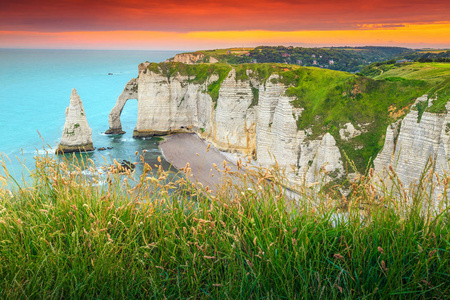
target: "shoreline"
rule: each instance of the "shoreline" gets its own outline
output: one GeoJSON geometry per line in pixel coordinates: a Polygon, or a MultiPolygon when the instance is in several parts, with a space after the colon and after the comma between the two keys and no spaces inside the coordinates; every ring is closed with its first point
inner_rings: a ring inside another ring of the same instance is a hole
{"type": "Polygon", "coordinates": [[[177,133],[167,136],[159,145],[162,155],[166,161],[173,165],[177,169],[179,170],[185,167],[188,162],[191,169],[191,179],[202,184],[203,186],[213,190],[220,185],[222,177],[222,173],[215,169],[213,164],[217,165],[218,169],[222,170],[224,160],[231,172],[235,172],[239,171],[235,163],[225,156],[211,144],[202,139],[194,133],[177,133]]]}

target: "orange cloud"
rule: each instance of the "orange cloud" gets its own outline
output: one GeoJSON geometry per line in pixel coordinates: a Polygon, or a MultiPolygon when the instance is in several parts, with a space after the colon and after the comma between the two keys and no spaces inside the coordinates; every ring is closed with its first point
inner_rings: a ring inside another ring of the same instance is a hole
{"type": "Polygon", "coordinates": [[[55,33],[20,31],[0,31],[0,47],[5,48],[67,48],[72,49],[76,48],[83,49],[166,49],[187,50],[242,46],[273,45],[318,46],[332,46],[383,45],[401,46],[417,48],[427,47],[450,48],[450,21],[436,24],[403,24],[391,27],[377,26],[368,26],[361,30],[338,30],[320,31],[316,30],[304,31],[273,31],[259,30],[237,31],[201,31],[181,33],[175,32],[149,31],[106,31],[84,32],[59,32],[55,33]]]}

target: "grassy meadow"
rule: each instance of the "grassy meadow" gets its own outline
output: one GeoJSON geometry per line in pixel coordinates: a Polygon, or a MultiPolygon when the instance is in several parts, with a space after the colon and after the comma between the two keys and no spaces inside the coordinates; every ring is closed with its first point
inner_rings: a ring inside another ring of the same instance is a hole
{"type": "Polygon", "coordinates": [[[245,175],[228,173],[224,167],[225,178],[222,187],[213,193],[206,187],[193,183],[189,165],[176,176],[171,176],[159,166],[144,164],[144,172],[140,177],[116,165],[106,167],[101,174],[89,159],[83,165],[44,156],[36,158],[36,166],[30,184],[13,187],[14,181],[3,164],[0,191],[0,299],[50,299],[73,298],[115,299],[119,298],[174,299],[450,299],[450,217],[447,190],[450,177],[437,178],[431,183],[434,173],[426,174],[415,188],[406,190],[394,172],[390,172],[392,188],[375,185],[372,171],[351,184],[351,192],[346,198],[335,191],[340,187],[331,187],[327,193],[316,186],[302,189],[297,200],[289,199],[282,187],[284,174],[276,169],[254,169],[245,175]],[[434,190],[439,187],[445,193],[438,195],[439,205],[432,205],[434,190]],[[84,170],[90,170],[92,175],[86,176],[84,170]]]}
{"type": "Polygon", "coordinates": [[[444,63],[431,62],[429,63],[414,63],[396,64],[386,65],[386,67],[381,67],[380,70],[387,69],[380,74],[372,78],[377,79],[385,79],[391,77],[399,77],[407,79],[424,80],[434,84],[438,84],[445,80],[448,76],[450,72],[450,64],[444,63]]]}
{"type": "MultiPolygon", "coordinates": [[[[382,73],[372,78],[379,80],[390,80],[394,79],[407,80],[420,80],[429,84],[432,88],[427,91],[432,105],[424,111],[427,111],[437,113],[447,112],[445,106],[450,100],[450,63],[440,63],[432,62],[430,63],[418,63],[392,64],[382,65],[377,68],[382,73]]],[[[374,68],[378,67],[372,66],[374,68]]]]}

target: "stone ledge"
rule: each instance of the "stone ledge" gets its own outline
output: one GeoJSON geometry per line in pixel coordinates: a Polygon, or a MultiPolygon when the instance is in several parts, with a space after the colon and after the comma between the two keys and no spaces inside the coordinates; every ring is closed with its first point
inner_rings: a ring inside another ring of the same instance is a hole
{"type": "Polygon", "coordinates": [[[105,130],[105,134],[125,134],[126,132],[121,129],[122,128],[118,129],[113,129],[109,128],[106,132],[105,130]]]}
{"type": "Polygon", "coordinates": [[[184,128],[177,129],[171,130],[162,130],[164,131],[158,130],[154,130],[150,129],[146,130],[134,130],[133,133],[133,138],[140,138],[157,136],[161,136],[178,133],[191,133],[194,131],[186,127],[184,128]]]}
{"type": "Polygon", "coordinates": [[[79,145],[75,146],[63,145],[60,144],[58,148],[56,149],[55,153],[57,154],[61,154],[77,152],[85,152],[92,151],[94,150],[93,143],[88,143],[90,144],[82,145],[81,146],[79,145]]]}

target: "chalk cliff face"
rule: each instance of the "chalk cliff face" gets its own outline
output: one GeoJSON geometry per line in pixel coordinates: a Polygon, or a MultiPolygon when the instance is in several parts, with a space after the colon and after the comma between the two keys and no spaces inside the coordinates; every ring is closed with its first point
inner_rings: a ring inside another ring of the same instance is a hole
{"type": "Polygon", "coordinates": [[[187,64],[195,64],[201,62],[217,63],[220,61],[213,57],[209,57],[209,62],[207,58],[205,61],[205,55],[202,53],[183,53],[181,54],[177,54],[172,58],[166,60],[166,62],[177,62],[187,64]]]}
{"type": "Polygon", "coordinates": [[[194,64],[199,60],[203,59],[206,56],[202,53],[183,53],[181,54],[176,54],[174,57],[174,58],[167,60],[169,61],[178,62],[186,64],[194,64]]]}
{"type": "Polygon", "coordinates": [[[88,124],[82,102],[75,89],[73,89],[71,94],[69,107],[66,110],[66,119],[60,143],[56,153],[62,153],[77,152],[90,151],[94,150],[92,139],[92,132],[88,124]]]}
{"type": "Polygon", "coordinates": [[[334,139],[328,132],[321,138],[314,140],[308,139],[306,130],[298,130],[296,122],[297,118],[301,115],[303,109],[293,107],[291,103],[292,99],[290,97],[284,96],[286,88],[283,84],[277,83],[272,83],[273,79],[277,79],[278,75],[273,75],[266,81],[265,85],[261,85],[259,91],[259,103],[257,108],[256,145],[257,161],[265,166],[273,164],[275,159],[281,168],[287,171],[288,182],[301,185],[314,183],[321,179],[325,173],[333,172],[332,177],[328,176],[328,180],[344,176],[344,171],[341,156],[334,139]]]}
{"type": "Polygon", "coordinates": [[[297,118],[301,117],[302,109],[293,107],[291,97],[285,96],[286,86],[278,81],[278,75],[274,74],[263,82],[252,77],[251,71],[247,70],[248,79],[237,79],[236,72],[233,68],[221,83],[218,97],[215,102],[208,92],[208,86],[220,79],[216,74],[211,75],[202,83],[197,83],[187,76],[178,74],[169,76],[140,67],[139,76],[128,83],[110,115],[110,132],[114,133],[121,129],[119,117],[127,98],[138,98],[138,119],[134,133],[134,137],[141,137],[180,132],[194,132],[221,150],[251,155],[263,166],[269,166],[276,163],[285,170],[291,185],[313,183],[323,178],[327,173],[325,180],[332,180],[344,176],[344,170],[340,152],[332,135],[325,134],[313,140],[309,139],[306,131],[297,129],[297,118]],[[133,91],[137,86],[137,94],[133,91]]]}
{"type": "MultiPolygon", "coordinates": [[[[363,124],[346,122],[335,127],[334,136],[325,130],[321,135],[313,127],[298,129],[305,110],[298,105],[294,106],[296,98],[288,96],[286,84],[278,73],[272,73],[268,78],[263,76],[250,68],[238,69],[231,68],[225,72],[214,71],[200,77],[193,70],[209,73],[210,68],[200,65],[187,69],[182,65],[164,65],[164,70],[160,65],[146,63],[139,65],[139,76],[129,81],[110,114],[110,128],[106,133],[122,133],[120,114],[127,100],[138,99],[138,117],[133,137],[142,137],[182,132],[194,132],[222,151],[237,152],[253,157],[261,166],[270,166],[276,164],[285,171],[288,182],[291,186],[312,184],[321,181],[343,180],[346,175],[341,150],[337,147],[346,143],[358,151],[361,146],[355,141],[368,131],[367,127],[372,123],[363,124]]],[[[374,161],[375,171],[383,177],[387,176],[387,171],[391,165],[405,186],[417,181],[427,166],[441,175],[449,168],[448,159],[450,155],[450,116],[447,112],[439,114],[424,112],[419,119],[419,112],[413,108],[404,118],[387,127],[384,147],[374,161]]],[[[418,98],[415,104],[429,100],[426,95],[418,98]]]]}
{"type": "Polygon", "coordinates": [[[450,157],[450,115],[448,112],[450,107],[447,103],[447,113],[434,113],[424,112],[419,121],[419,112],[416,110],[411,110],[401,122],[395,123],[388,127],[386,134],[385,144],[383,149],[377,157],[374,162],[375,171],[385,177],[390,165],[397,174],[405,187],[409,187],[412,184],[417,183],[426,170],[433,171],[442,176],[449,168],[448,160],[450,157]]]}

